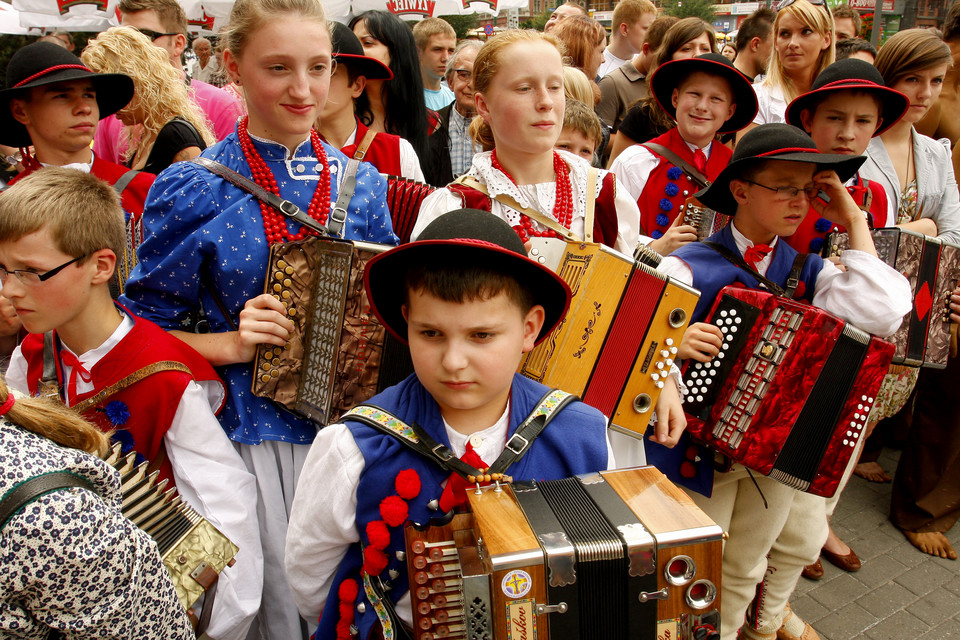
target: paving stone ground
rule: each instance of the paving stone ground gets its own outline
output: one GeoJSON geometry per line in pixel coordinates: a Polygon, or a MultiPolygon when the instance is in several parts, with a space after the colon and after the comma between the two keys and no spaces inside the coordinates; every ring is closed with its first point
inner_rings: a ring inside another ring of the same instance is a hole
{"type": "MultiPolygon", "coordinates": [[[[960,640],[960,562],[935,558],[917,551],[888,520],[891,485],[871,483],[854,475],[842,495],[832,521],[835,530],[857,553],[864,564],[857,573],[846,573],[823,560],[825,576],[821,581],[801,580],[791,600],[793,609],[816,629],[823,640],[960,640]]],[[[899,452],[886,449],[879,461],[892,476],[899,452]]],[[[955,548],[960,549],[960,524],[947,534],[955,548]]]]}

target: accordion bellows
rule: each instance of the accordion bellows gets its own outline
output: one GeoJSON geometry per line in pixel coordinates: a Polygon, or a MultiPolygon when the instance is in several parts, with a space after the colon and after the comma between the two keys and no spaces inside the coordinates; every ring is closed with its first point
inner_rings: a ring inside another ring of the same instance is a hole
{"type": "Polygon", "coordinates": [[[721,328],[724,341],[719,355],[707,363],[693,362],[686,367],[684,377],[687,389],[683,407],[690,416],[687,429],[691,434],[736,462],[802,491],[832,497],[860,437],[895,349],[893,344],[870,335],[817,307],[757,290],[726,286],[720,293],[706,321],[721,328]]]}
{"type": "Polygon", "coordinates": [[[573,295],[570,308],[563,322],[539,345],[524,357],[519,368],[520,373],[541,383],[572,393],[611,418],[611,428],[636,437],[643,437],[700,293],[681,283],[600,244],[567,242],[550,238],[537,238],[531,241],[530,257],[555,270],[569,286],[573,295]]]}
{"type": "Polygon", "coordinates": [[[121,510],[124,516],[153,538],[174,585],[179,599],[184,608],[189,609],[214,582],[225,568],[232,565],[239,548],[177,495],[176,488],[166,489],[167,480],[157,482],[158,472],[149,473],[146,461],[137,466],[134,452],[122,457],[120,445],[116,444],[106,461],[120,472],[122,497],[121,510]]]}
{"type": "Polygon", "coordinates": [[[405,529],[416,639],[456,638],[503,640],[519,638],[549,638],[553,640],[626,640],[630,638],[666,638],[685,640],[718,637],[721,581],[722,530],[654,467],[641,467],[544,482],[529,482],[467,491],[471,510],[423,526],[411,525],[405,529]]]}
{"type": "MultiPolygon", "coordinates": [[[[949,306],[950,296],[960,280],[960,246],[897,227],[872,229],[873,239],[880,259],[906,277],[910,283],[913,295],[913,309],[905,316],[899,330],[890,338],[897,348],[892,363],[933,368],[945,368],[950,351],[951,329],[949,306]]],[[[838,255],[849,246],[848,233],[830,233],[824,245],[827,257],[838,255]]]]}

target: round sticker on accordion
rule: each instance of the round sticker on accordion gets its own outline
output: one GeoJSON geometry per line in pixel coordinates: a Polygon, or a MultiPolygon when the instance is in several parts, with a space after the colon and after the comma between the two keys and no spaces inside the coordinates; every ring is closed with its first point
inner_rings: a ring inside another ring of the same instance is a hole
{"type": "Polygon", "coordinates": [[[510,598],[521,598],[527,594],[532,588],[532,580],[530,574],[522,570],[513,570],[506,574],[502,580],[501,585],[502,590],[505,595],[510,598]]]}

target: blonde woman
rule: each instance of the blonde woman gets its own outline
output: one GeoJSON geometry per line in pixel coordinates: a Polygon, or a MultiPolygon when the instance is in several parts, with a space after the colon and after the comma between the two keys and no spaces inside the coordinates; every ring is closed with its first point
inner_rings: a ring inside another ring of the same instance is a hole
{"type": "Polygon", "coordinates": [[[108,437],[53,398],[33,398],[13,393],[0,381],[0,496],[9,497],[13,489],[41,475],[64,474],[80,483],[44,493],[0,523],[4,542],[0,558],[5,573],[0,580],[0,629],[15,629],[16,638],[62,637],[56,632],[67,631],[70,637],[131,637],[188,640],[195,635],[152,539],[120,514],[120,478],[116,471],[97,457],[107,452],[108,437]]]}
{"type": "Polygon", "coordinates": [[[215,140],[209,124],[197,106],[190,100],[187,88],[176,69],[170,65],[163,49],[154,46],[146,36],[130,27],[114,27],[100,34],[88,44],[80,58],[92,69],[102,73],[123,73],[133,78],[135,87],[134,97],[126,107],[117,113],[117,117],[127,126],[128,140],[125,164],[131,168],[157,174],[175,162],[192,159],[215,140]]]}
{"type": "Polygon", "coordinates": [[[835,42],[833,17],[822,0],[783,0],[777,5],[778,13],[773,27],[774,47],[766,77],[754,86],[758,101],[759,109],[752,125],[739,132],[737,140],[756,125],[767,123],[784,123],[786,106],[800,95],[809,91],[815,78],[828,66],[835,61],[835,42]]]}

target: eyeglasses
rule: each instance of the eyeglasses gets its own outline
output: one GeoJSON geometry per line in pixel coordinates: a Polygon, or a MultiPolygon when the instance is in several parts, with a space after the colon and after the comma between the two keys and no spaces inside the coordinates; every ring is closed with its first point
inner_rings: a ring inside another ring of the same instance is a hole
{"type": "Polygon", "coordinates": [[[779,201],[785,201],[794,199],[802,192],[806,195],[808,199],[812,201],[819,195],[820,191],[818,187],[813,186],[801,188],[792,186],[772,187],[748,180],[743,181],[772,191],[776,194],[775,198],[779,201]]]}
{"type": "Polygon", "coordinates": [[[464,81],[468,81],[472,79],[473,74],[472,70],[466,69],[453,69],[457,75],[458,79],[464,81]]]}
{"type": "Polygon", "coordinates": [[[10,270],[0,267],[0,285],[5,284],[7,280],[8,275],[14,274],[21,283],[27,286],[37,286],[43,282],[51,278],[69,266],[85,258],[88,254],[84,254],[69,261],[42,274],[31,271],[21,270],[10,270]]]}
{"type": "Polygon", "coordinates": [[[152,42],[162,37],[167,36],[173,36],[180,35],[180,32],[163,33],[144,28],[132,27],[137,31],[149,38],[152,42]]]}
{"type": "MultiPolygon", "coordinates": [[[[780,11],[795,3],[798,0],[780,0],[775,6],[775,11],[780,11]]],[[[811,4],[817,6],[822,6],[826,9],[826,0],[806,0],[811,4]]]]}

